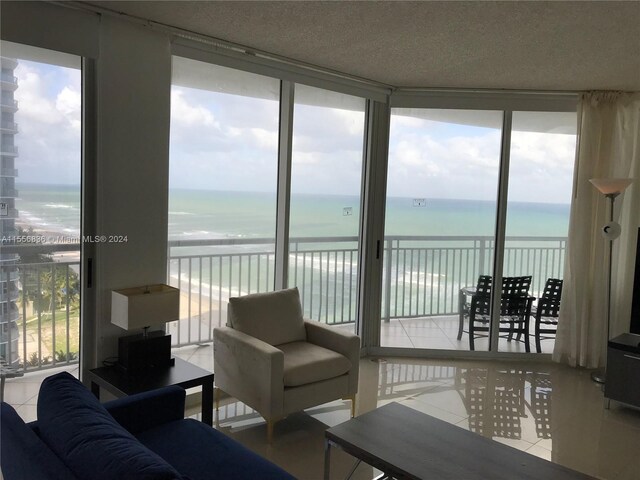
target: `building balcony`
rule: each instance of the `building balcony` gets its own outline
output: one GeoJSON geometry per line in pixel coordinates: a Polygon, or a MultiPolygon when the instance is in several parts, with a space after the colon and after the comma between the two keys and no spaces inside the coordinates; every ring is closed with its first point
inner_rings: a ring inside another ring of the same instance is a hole
{"type": "Polygon", "coordinates": [[[3,328],[0,328],[0,343],[6,344],[10,342],[16,342],[19,337],[19,330],[17,325],[15,322],[8,325],[4,325],[3,328]]]}
{"type": "MultiPolygon", "coordinates": [[[[14,264],[20,259],[19,255],[15,254],[10,254],[0,253],[0,267],[14,264]]],[[[2,236],[12,236],[16,234],[9,234],[1,233],[2,236]]],[[[0,245],[0,249],[2,248],[0,245]]]]}
{"type": "Polygon", "coordinates": [[[6,145],[2,144],[4,145],[0,145],[0,153],[1,155],[10,156],[17,156],[19,151],[17,146],[13,145],[6,145]]]}
{"type": "Polygon", "coordinates": [[[2,267],[2,270],[0,270],[0,285],[1,285],[7,282],[14,282],[18,281],[20,277],[19,273],[14,265],[9,266],[11,267],[2,267]]]}
{"type": "Polygon", "coordinates": [[[0,355],[9,365],[14,366],[18,366],[20,358],[18,354],[19,344],[18,338],[12,338],[10,342],[9,341],[5,342],[0,341],[0,355]]]}
{"type": "Polygon", "coordinates": [[[7,302],[12,302],[18,300],[20,297],[20,290],[16,288],[12,288],[5,292],[0,291],[0,303],[7,302]]]}
{"type": "Polygon", "coordinates": [[[4,68],[10,69],[14,69],[18,66],[18,62],[17,59],[6,57],[2,56],[4,57],[0,57],[0,63],[3,69],[4,68]]]}
{"type": "Polygon", "coordinates": [[[0,324],[2,324],[19,321],[18,320],[20,316],[20,313],[17,307],[13,306],[5,311],[4,310],[0,311],[0,324]]]}
{"type": "Polygon", "coordinates": [[[18,109],[18,103],[16,100],[3,98],[1,99],[0,100],[0,106],[2,110],[3,111],[16,113],[18,109]]]}
{"type": "Polygon", "coordinates": [[[0,168],[0,176],[3,177],[17,177],[18,175],[18,169],[12,168],[0,168]]]}
{"type": "Polygon", "coordinates": [[[17,189],[13,188],[0,188],[0,198],[17,198],[19,193],[17,189]]]}
{"type": "Polygon", "coordinates": [[[0,83],[2,87],[3,90],[16,90],[18,87],[18,81],[17,77],[14,76],[9,74],[0,74],[0,83]]]}
{"type": "Polygon", "coordinates": [[[6,220],[10,219],[13,220],[18,218],[19,216],[19,212],[17,209],[13,208],[9,208],[6,213],[8,213],[6,215],[0,214],[0,220],[6,220]]]}
{"type": "Polygon", "coordinates": [[[14,134],[18,133],[19,129],[18,130],[18,125],[16,122],[6,121],[1,121],[0,124],[0,131],[1,131],[5,133],[14,133],[14,134]]]}

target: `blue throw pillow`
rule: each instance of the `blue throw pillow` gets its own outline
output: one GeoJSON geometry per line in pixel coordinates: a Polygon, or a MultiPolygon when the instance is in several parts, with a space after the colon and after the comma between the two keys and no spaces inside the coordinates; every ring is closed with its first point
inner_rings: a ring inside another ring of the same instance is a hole
{"type": "Polygon", "coordinates": [[[94,395],[75,378],[65,371],[47,378],[41,385],[37,406],[40,435],[46,444],[58,455],[78,478],[90,480],[167,480],[182,479],[181,475],[159,456],[144,446],[114,420],[94,395]]]}

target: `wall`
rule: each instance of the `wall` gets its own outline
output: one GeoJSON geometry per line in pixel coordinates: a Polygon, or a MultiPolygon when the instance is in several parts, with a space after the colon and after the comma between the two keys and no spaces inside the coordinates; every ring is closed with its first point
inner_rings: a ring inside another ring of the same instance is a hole
{"type": "Polygon", "coordinates": [[[96,245],[95,280],[96,284],[98,359],[116,354],[117,337],[122,335],[122,329],[111,325],[109,320],[111,289],[166,282],[168,203],[168,182],[171,64],[170,42],[167,37],[139,26],[103,16],[100,26],[100,53],[97,63],[97,164],[96,173],[97,203],[96,207],[97,231],[99,235],[127,235],[127,243],[102,243],[96,245]]]}

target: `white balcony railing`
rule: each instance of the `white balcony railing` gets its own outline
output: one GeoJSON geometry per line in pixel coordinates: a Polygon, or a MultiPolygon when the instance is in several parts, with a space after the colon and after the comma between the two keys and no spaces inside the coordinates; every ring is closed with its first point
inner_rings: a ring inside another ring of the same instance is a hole
{"type": "MultiPolygon", "coordinates": [[[[169,242],[168,282],[181,290],[181,319],[166,325],[176,347],[211,342],[213,328],[226,324],[226,305],[228,297],[272,290],[275,264],[274,239],[184,240],[169,242]]],[[[384,240],[383,321],[399,318],[458,314],[458,292],[463,285],[475,285],[478,275],[490,273],[495,245],[491,237],[388,236],[384,240]]],[[[21,312],[11,332],[19,332],[19,360],[25,370],[35,370],[77,362],[79,339],[78,283],[79,262],[62,262],[19,263],[0,267],[0,276],[12,291],[19,288],[20,296],[12,294],[8,300],[21,312]]],[[[305,317],[333,325],[352,323],[356,317],[358,261],[358,237],[291,238],[289,249],[289,283],[300,288],[305,317]]],[[[567,239],[560,237],[507,237],[504,264],[504,275],[532,275],[532,293],[538,297],[548,277],[561,278],[567,239]]],[[[40,245],[31,247],[3,247],[7,253],[19,253],[26,261],[27,255],[44,254],[62,250],[79,252],[79,245],[40,245]]],[[[14,338],[5,338],[9,345],[15,345],[14,338]]]]}
{"type": "MultiPolygon", "coordinates": [[[[275,259],[274,239],[230,239],[224,240],[169,241],[170,250],[168,276],[171,284],[181,289],[183,295],[181,320],[168,325],[174,344],[180,346],[212,341],[212,328],[226,324],[226,300],[231,296],[272,290],[275,259]]],[[[474,236],[390,236],[385,238],[382,312],[385,319],[458,314],[458,293],[461,287],[475,284],[479,275],[491,273],[494,246],[492,237],[474,236]]],[[[356,314],[358,260],[358,237],[319,238],[295,238],[290,241],[289,264],[289,283],[299,287],[306,317],[332,325],[354,323],[356,314]]],[[[533,279],[531,294],[537,296],[541,293],[547,277],[562,278],[566,241],[565,237],[508,237],[505,247],[504,275],[531,275],[533,279]]]]}

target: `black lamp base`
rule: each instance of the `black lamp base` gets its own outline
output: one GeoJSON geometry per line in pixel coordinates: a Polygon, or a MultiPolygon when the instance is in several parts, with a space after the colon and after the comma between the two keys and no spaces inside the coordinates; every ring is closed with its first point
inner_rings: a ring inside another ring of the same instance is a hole
{"type": "Polygon", "coordinates": [[[118,338],[118,366],[123,369],[130,371],[143,370],[153,368],[165,368],[172,365],[175,361],[171,356],[171,336],[161,331],[149,332],[146,336],[142,334],[118,338]]]}

